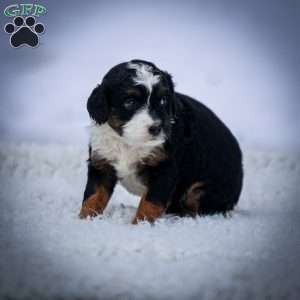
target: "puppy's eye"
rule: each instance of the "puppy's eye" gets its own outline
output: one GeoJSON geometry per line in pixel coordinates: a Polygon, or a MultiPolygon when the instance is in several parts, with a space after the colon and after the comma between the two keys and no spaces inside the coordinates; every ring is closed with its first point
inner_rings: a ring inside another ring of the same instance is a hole
{"type": "Polygon", "coordinates": [[[159,104],[161,105],[159,106],[165,106],[167,104],[167,100],[166,97],[162,97],[160,100],[159,104]]]}
{"type": "Polygon", "coordinates": [[[134,98],[129,98],[124,101],[124,106],[127,110],[131,110],[135,108],[136,104],[136,102],[134,98]]]}

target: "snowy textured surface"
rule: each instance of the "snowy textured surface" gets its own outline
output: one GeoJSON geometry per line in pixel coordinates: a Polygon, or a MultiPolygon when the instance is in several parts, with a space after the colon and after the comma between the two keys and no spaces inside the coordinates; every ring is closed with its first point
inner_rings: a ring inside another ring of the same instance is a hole
{"type": "Polygon", "coordinates": [[[296,299],[300,292],[299,280],[300,254],[299,218],[300,212],[299,198],[300,161],[298,155],[244,150],[245,182],[240,204],[230,218],[217,216],[193,219],[189,218],[178,219],[170,216],[164,217],[153,226],[143,223],[136,226],[129,224],[139,200],[126,193],[121,187],[117,188],[104,216],[93,220],[79,220],[77,216],[86,178],[86,167],[87,149],[76,146],[56,145],[6,145],[2,144],[0,152],[1,212],[0,298],[7,296],[23,298],[102,299],[207,299],[296,299]]]}

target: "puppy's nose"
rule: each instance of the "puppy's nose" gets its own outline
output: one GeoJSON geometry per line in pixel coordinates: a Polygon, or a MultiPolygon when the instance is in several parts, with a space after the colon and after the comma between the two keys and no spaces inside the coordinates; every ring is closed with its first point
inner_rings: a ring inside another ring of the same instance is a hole
{"type": "Polygon", "coordinates": [[[160,133],[162,128],[161,124],[153,124],[155,125],[151,125],[149,128],[149,133],[154,136],[156,136],[160,133]]]}

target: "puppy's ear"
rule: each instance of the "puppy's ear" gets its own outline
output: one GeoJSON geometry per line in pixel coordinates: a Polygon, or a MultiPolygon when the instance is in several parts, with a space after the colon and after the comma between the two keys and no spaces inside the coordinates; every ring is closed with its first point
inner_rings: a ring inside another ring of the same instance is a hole
{"type": "Polygon", "coordinates": [[[173,95],[169,110],[170,120],[171,124],[173,124],[175,123],[181,108],[181,104],[175,95],[174,87],[174,83],[173,82],[172,77],[168,72],[164,71],[165,77],[169,86],[170,89],[173,95]]]}
{"type": "Polygon", "coordinates": [[[105,86],[102,82],[102,84],[97,86],[92,92],[87,102],[87,109],[91,118],[97,122],[98,124],[102,124],[106,122],[108,118],[109,110],[109,106],[107,96],[105,90],[105,86]]]}
{"type": "Polygon", "coordinates": [[[171,106],[172,121],[172,123],[175,123],[179,116],[181,111],[182,111],[182,103],[181,103],[179,98],[174,94],[174,96],[172,100],[171,106]]]}

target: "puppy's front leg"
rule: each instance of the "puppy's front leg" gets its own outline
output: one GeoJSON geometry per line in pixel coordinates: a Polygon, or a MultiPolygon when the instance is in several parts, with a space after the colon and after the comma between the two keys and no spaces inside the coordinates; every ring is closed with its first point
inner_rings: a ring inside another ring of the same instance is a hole
{"type": "Polygon", "coordinates": [[[85,218],[89,216],[94,217],[100,214],[102,214],[109,201],[114,189],[117,179],[115,172],[113,168],[107,164],[103,165],[94,165],[89,161],[88,170],[88,178],[84,194],[84,197],[81,209],[79,215],[80,218],[85,218]]]}
{"type": "Polygon", "coordinates": [[[147,198],[147,192],[141,199],[135,216],[132,222],[132,224],[136,224],[140,220],[146,220],[152,223],[163,214],[166,208],[165,204],[160,204],[154,203],[147,198]]]}
{"type": "Polygon", "coordinates": [[[157,172],[149,181],[149,187],[147,192],[143,196],[140,201],[136,214],[133,220],[132,219],[132,224],[137,224],[139,220],[146,220],[152,223],[158,218],[162,216],[170,202],[175,188],[177,175],[176,169],[173,165],[169,165],[164,168],[159,170],[159,176],[157,176],[157,172]]]}

